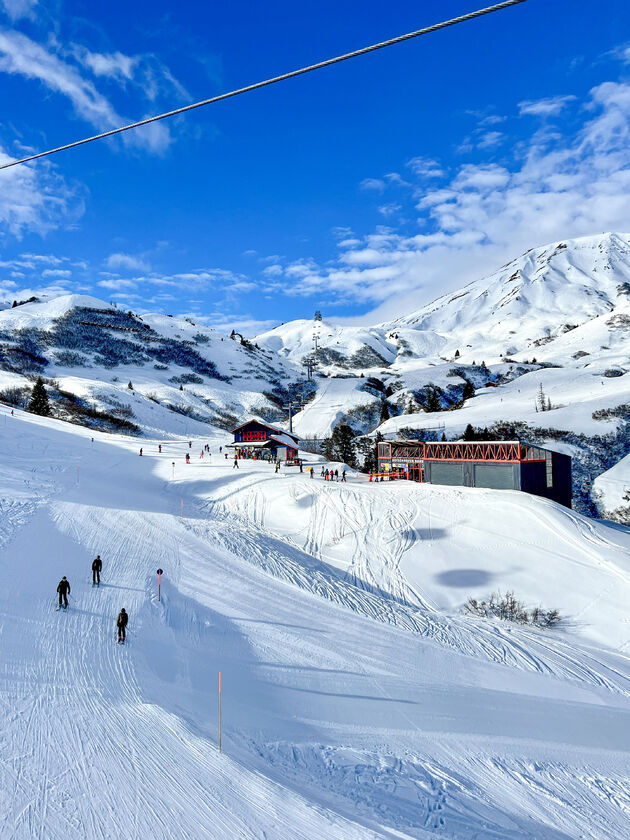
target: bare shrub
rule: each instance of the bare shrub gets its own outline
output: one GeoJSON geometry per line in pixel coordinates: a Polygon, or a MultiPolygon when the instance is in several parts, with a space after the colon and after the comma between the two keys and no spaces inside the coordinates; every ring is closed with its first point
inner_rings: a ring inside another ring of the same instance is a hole
{"type": "Polygon", "coordinates": [[[561,615],[557,609],[547,610],[537,606],[529,610],[515,596],[513,592],[507,591],[504,596],[498,591],[491,594],[487,600],[478,600],[470,597],[462,609],[463,613],[484,618],[497,618],[501,620],[532,625],[543,628],[549,628],[558,625],[561,621],[561,615]]]}

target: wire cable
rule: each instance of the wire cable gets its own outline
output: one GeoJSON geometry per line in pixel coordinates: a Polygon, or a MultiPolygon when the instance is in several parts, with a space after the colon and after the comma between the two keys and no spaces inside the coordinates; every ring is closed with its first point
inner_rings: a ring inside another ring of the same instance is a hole
{"type": "Polygon", "coordinates": [[[140,127],[202,107],[308,73],[397,44],[461,23],[525,2],[527,0],[503,0],[505,1],[412,32],[329,59],[225,93],[120,127],[103,132],[68,144],[0,165],[0,169],[5,169],[25,163],[140,127]]]}

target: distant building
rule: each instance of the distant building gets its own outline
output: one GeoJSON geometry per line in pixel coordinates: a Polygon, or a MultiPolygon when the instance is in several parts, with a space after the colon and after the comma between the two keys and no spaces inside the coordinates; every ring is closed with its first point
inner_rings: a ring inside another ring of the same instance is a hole
{"type": "Polygon", "coordinates": [[[298,436],[258,419],[251,419],[230,431],[234,436],[234,442],[227,447],[233,448],[235,456],[240,457],[292,461],[298,457],[298,448],[299,440],[298,436]]]}
{"type": "Polygon", "coordinates": [[[517,490],[548,498],[570,508],[572,495],[571,458],[561,453],[516,441],[456,441],[450,442],[387,441],[378,443],[378,456],[379,472],[398,471],[403,470],[411,480],[435,484],[517,490]]]}

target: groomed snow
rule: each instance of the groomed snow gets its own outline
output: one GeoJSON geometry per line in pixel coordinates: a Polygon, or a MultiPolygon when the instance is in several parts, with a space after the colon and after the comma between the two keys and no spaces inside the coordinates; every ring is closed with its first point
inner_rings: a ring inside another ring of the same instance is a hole
{"type": "Polygon", "coordinates": [[[121,838],[430,838],[516,840],[619,839],[630,834],[630,677],[627,620],[621,613],[628,584],[628,531],[599,525],[543,501],[514,494],[419,488],[404,483],[370,486],[356,476],[344,487],[288,469],[276,476],[267,465],[241,461],[238,470],[218,452],[227,436],[168,442],[158,456],[157,442],[108,437],[53,421],[3,410],[0,425],[0,558],[5,584],[0,592],[2,730],[0,736],[0,836],[11,840],[121,838]],[[475,586],[523,588],[523,597],[561,608],[572,619],[565,629],[545,633],[466,619],[451,608],[475,586]],[[69,612],[55,612],[55,586],[64,573],[73,584],[69,612]],[[115,645],[114,618],[122,605],[130,614],[128,646],[115,645]],[[223,754],[217,751],[217,678],[223,674],[223,754]],[[101,589],[90,587],[90,563],[98,551],[104,564],[101,589]],[[487,574],[484,585],[472,578],[462,586],[464,571],[487,574]],[[159,565],[165,572],[158,603],[155,571],[159,565]],[[194,456],[207,441],[212,457],[194,456]]]}

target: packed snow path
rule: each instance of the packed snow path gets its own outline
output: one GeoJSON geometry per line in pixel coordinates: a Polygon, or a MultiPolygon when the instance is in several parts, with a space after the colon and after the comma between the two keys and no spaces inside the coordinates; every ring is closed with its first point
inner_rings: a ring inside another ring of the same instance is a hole
{"type": "MultiPolygon", "coordinates": [[[[547,635],[490,627],[439,613],[420,591],[386,589],[385,577],[372,586],[360,585],[362,568],[346,576],[324,560],[324,524],[315,557],[265,520],[266,484],[298,502],[307,475],[285,478],[243,462],[239,473],[224,459],[199,460],[196,441],[189,469],[183,464],[186,443],[170,443],[159,458],[156,445],[143,440],[144,456],[139,459],[137,442],[95,437],[59,423],[18,417],[0,425],[0,566],[6,584],[0,595],[1,648],[0,837],[5,838],[430,838],[607,838],[617,840],[630,832],[628,660],[602,647],[585,649],[547,635]],[[224,753],[217,752],[217,671],[224,679],[224,753]],[[55,586],[64,573],[73,584],[69,612],[55,612],[55,586]],[[131,614],[127,647],[116,646],[114,622],[121,605],[131,614]],[[90,563],[98,551],[104,562],[101,588],[91,588],[90,563]],[[165,568],[161,602],[157,602],[156,567],[165,568]]],[[[343,489],[351,501],[358,488],[330,488],[314,481],[307,489],[319,499],[343,489]]]]}

